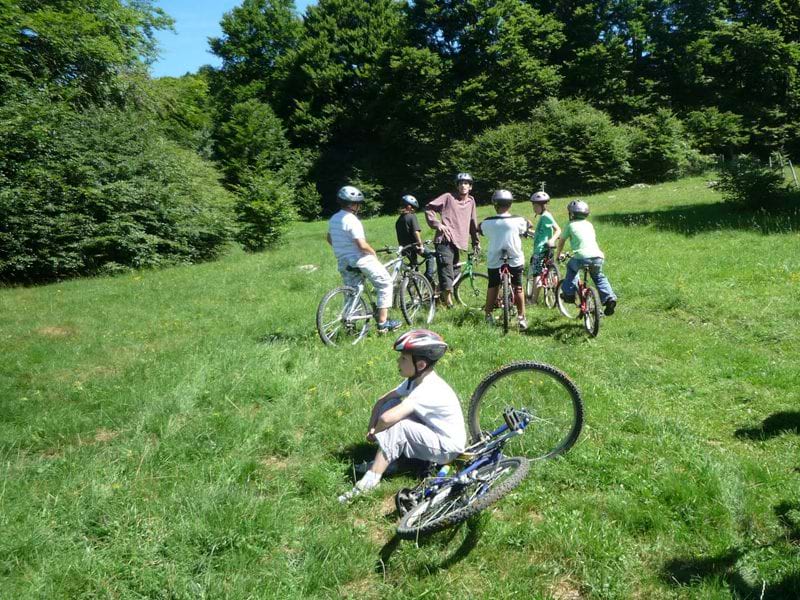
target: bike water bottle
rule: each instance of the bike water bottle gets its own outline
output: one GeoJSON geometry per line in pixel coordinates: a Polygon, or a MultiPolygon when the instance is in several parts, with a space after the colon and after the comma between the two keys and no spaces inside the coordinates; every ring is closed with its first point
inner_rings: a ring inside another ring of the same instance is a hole
{"type": "Polygon", "coordinates": [[[440,469],[437,474],[437,477],[446,477],[450,471],[450,465],[443,465],[440,469]]]}

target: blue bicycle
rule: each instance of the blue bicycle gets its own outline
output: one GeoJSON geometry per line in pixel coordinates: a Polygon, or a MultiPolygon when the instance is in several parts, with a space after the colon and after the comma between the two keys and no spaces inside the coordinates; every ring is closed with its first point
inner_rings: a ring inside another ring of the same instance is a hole
{"type": "Polygon", "coordinates": [[[529,472],[529,460],[549,458],[565,453],[577,440],[583,424],[583,404],[579,391],[564,373],[548,365],[532,362],[519,362],[507,365],[488,375],[479,385],[470,402],[470,430],[473,442],[452,465],[444,466],[436,475],[427,478],[414,488],[404,488],[396,495],[396,505],[401,517],[397,527],[398,536],[409,540],[453,526],[471,517],[509,493],[521,483],[529,472]],[[492,430],[486,428],[488,411],[501,396],[506,402],[506,408],[502,411],[503,423],[492,430]],[[528,456],[505,457],[502,450],[509,445],[528,456]],[[529,427],[536,443],[526,445],[518,442],[529,427]],[[512,402],[527,403],[530,408],[515,408],[507,406],[512,402]]]}

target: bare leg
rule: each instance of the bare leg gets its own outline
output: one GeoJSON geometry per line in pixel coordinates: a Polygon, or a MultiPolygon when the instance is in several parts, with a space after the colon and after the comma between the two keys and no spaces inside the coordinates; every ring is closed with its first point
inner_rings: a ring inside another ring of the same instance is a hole
{"type": "Polygon", "coordinates": [[[486,315],[491,315],[493,311],[496,307],[498,294],[498,287],[491,287],[487,289],[487,294],[486,303],[484,307],[484,311],[486,315]]]}
{"type": "Polygon", "coordinates": [[[523,319],[525,318],[525,301],[523,289],[522,287],[513,287],[514,295],[514,301],[517,308],[519,317],[523,319]]]}
{"type": "Polygon", "coordinates": [[[372,466],[371,466],[370,470],[379,475],[383,475],[390,463],[385,455],[381,449],[378,449],[372,466]]]}
{"type": "Polygon", "coordinates": [[[388,308],[379,308],[378,311],[378,321],[379,323],[383,323],[387,321],[388,315],[388,308]]]}

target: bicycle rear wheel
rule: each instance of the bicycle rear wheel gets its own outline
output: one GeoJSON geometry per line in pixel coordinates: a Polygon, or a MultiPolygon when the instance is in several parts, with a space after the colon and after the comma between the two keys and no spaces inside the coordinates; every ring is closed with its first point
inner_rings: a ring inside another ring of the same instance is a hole
{"type": "Polygon", "coordinates": [[[503,333],[507,335],[509,328],[510,305],[512,302],[509,277],[508,275],[503,275],[501,279],[501,287],[502,301],[501,299],[503,318],[503,333]]]}
{"type": "Polygon", "coordinates": [[[554,308],[557,304],[557,296],[559,292],[560,275],[557,266],[554,264],[548,268],[548,272],[542,292],[544,297],[544,303],[549,308],[554,308]]]}
{"type": "Polygon", "coordinates": [[[326,345],[333,346],[358,343],[367,334],[369,321],[373,317],[363,297],[357,295],[357,290],[351,287],[343,286],[329,291],[323,298],[318,307],[316,318],[317,330],[322,340],[326,345]]]}
{"type": "Polygon", "coordinates": [[[473,442],[481,440],[486,432],[491,432],[504,424],[502,413],[506,407],[525,408],[534,416],[523,434],[510,439],[505,446],[507,452],[533,459],[545,459],[564,453],[572,447],[580,435],[584,419],[583,404],[579,390],[566,374],[552,366],[542,363],[527,361],[508,364],[493,372],[482,380],[473,394],[469,406],[468,419],[470,434],[473,442]]]}
{"type": "Polygon", "coordinates": [[[402,279],[399,296],[401,311],[406,322],[410,325],[427,324],[431,322],[435,314],[435,301],[433,289],[429,281],[419,273],[411,271],[402,279]]]}
{"type": "Polygon", "coordinates": [[[398,536],[405,539],[411,539],[438,531],[457,524],[471,517],[498,500],[517,487],[528,473],[529,465],[526,459],[519,457],[501,459],[483,466],[468,474],[466,483],[453,483],[413,507],[400,519],[397,529],[398,536]]]}
{"type": "Polygon", "coordinates": [[[483,311],[485,304],[488,285],[488,276],[483,273],[474,272],[470,274],[464,275],[457,280],[454,287],[454,293],[456,300],[464,306],[472,310],[483,311]]]}
{"type": "Polygon", "coordinates": [[[585,289],[585,302],[586,310],[583,314],[584,327],[591,337],[595,337],[599,334],[600,320],[600,303],[598,293],[592,286],[585,289]]]}
{"type": "MultiPolygon", "coordinates": [[[[572,302],[567,302],[562,297],[564,280],[562,280],[559,284],[557,289],[556,300],[558,308],[562,315],[570,319],[577,319],[581,314],[579,306],[572,302]]],[[[578,297],[576,289],[576,298],[578,297]]]]}

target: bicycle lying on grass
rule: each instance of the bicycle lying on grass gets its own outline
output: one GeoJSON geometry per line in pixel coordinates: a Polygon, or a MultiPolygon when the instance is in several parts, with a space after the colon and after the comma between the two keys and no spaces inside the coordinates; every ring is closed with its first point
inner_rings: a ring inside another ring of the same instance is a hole
{"type": "Polygon", "coordinates": [[[530,460],[550,458],[567,452],[577,440],[583,424],[583,403],[578,389],[564,373],[546,364],[533,362],[520,362],[509,364],[490,374],[481,382],[470,400],[469,427],[473,442],[452,465],[442,468],[436,475],[425,479],[413,489],[404,488],[396,495],[396,505],[401,517],[397,527],[398,537],[409,539],[435,532],[457,524],[471,517],[498,500],[517,487],[528,473],[530,460]],[[509,447],[522,456],[505,457],[504,450],[509,447]],[[502,411],[494,410],[499,403],[505,403],[502,411]],[[498,425],[498,413],[504,422],[498,425]],[[520,443],[530,438],[530,444],[520,443]],[[513,409],[511,403],[522,407],[513,409]]]}
{"type": "MultiPolygon", "coordinates": [[[[369,321],[375,317],[377,308],[372,289],[359,269],[347,266],[348,271],[360,274],[357,286],[340,286],[326,293],[318,307],[316,317],[317,330],[323,342],[331,346],[342,344],[356,344],[368,333],[369,321]]],[[[395,258],[384,264],[393,281],[393,305],[399,307],[406,323],[412,326],[431,323],[435,314],[435,302],[433,288],[428,280],[410,267],[402,255],[403,251],[415,245],[394,248],[383,248],[375,251],[386,254],[394,254],[395,258]]]]}
{"type": "MultiPolygon", "coordinates": [[[[568,302],[562,298],[564,280],[560,283],[556,297],[559,310],[564,316],[570,319],[581,318],[585,329],[591,337],[596,337],[599,332],[600,324],[601,306],[598,292],[589,283],[590,267],[587,265],[580,268],[574,302],[568,302]]],[[[572,257],[572,253],[567,253],[558,259],[562,262],[572,257]]]]}

